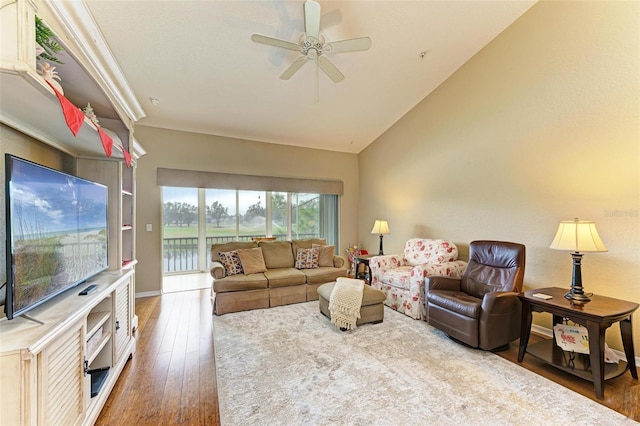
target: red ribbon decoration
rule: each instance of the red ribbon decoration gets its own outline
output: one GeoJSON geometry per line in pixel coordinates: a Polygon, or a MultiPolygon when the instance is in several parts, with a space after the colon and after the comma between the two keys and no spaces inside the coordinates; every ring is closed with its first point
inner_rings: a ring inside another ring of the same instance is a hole
{"type": "Polygon", "coordinates": [[[131,156],[129,152],[121,145],[120,146],[120,147],[123,153],[125,160],[126,166],[129,168],[131,165],[131,156]]]}
{"type": "MultiPolygon", "coordinates": [[[[75,137],[84,122],[85,114],[74,105],[49,82],[47,82],[53,90],[57,97],[61,105],[63,114],[68,127],[75,137]]],[[[104,149],[107,156],[110,157],[112,152],[113,141],[111,137],[104,132],[100,127],[97,127],[100,138],[104,149]]],[[[119,145],[123,153],[127,167],[131,167],[131,154],[121,145],[119,145]]]]}
{"type": "Polygon", "coordinates": [[[84,122],[84,113],[78,108],[74,105],[49,82],[47,81],[49,85],[53,90],[57,97],[61,105],[62,111],[65,118],[66,123],[68,127],[74,136],[76,136],[84,122]]]}
{"type": "Polygon", "coordinates": [[[112,151],[113,141],[111,137],[103,131],[101,127],[98,127],[97,130],[104,149],[107,156],[107,157],[111,157],[112,153],[112,151]]]}

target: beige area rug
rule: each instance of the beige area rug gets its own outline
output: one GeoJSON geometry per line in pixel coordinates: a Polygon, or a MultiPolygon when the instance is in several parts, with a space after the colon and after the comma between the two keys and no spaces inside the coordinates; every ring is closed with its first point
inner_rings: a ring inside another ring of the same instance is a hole
{"type": "Polygon", "coordinates": [[[425,322],[414,320],[385,307],[384,323],[363,325],[352,331],[340,332],[319,312],[317,301],[300,304],[214,316],[214,335],[221,425],[483,425],[598,425],[637,424],[633,420],[506,360],[494,354],[470,349],[454,342],[425,322]]]}

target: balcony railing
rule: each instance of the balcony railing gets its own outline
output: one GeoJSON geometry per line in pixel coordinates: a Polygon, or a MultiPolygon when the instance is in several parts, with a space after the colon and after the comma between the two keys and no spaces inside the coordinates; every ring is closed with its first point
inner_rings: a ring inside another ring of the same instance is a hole
{"type": "MultiPolygon", "coordinates": [[[[163,238],[163,254],[164,258],[163,267],[163,273],[187,272],[199,270],[198,263],[199,256],[198,249],[198,237],[177,237],[175,238],[163,238]]],[[[209,264],[209,252],[211,245],[235,241],[252,241],[253,238],[266,236],[257,234],[255,235],[244,235],[239,237],[231,236],[226,236],[206,237],[206,251],[205,258],[209,264]]],[[[318,234],[298,234],[297,239],[314,238],[319,238],[318,234]]],[[[287,234],[277,234],[273,235],[278,240],[286,240],[287,234]]]]}

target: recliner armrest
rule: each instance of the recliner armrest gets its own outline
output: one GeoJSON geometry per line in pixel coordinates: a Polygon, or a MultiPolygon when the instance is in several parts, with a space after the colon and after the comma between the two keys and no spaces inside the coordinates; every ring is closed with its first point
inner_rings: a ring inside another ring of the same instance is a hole
{"type": "Polygon", "coordinates": [[[482,301],[479,322],[479,332],[480,336],[479,347],[485,350],[493,350],[519,338],[521,319],[521,302],[518,297],[518,293],[509,291],[499,291],[485,294],[482,301]]]}
{"type": "Polygon", "coordinates": [[[221,279],[225,277],[225,269],[222,263],[217,261],[213,261],[212,263],[211,261],[211,266],[210,273],[213,278],[217,279],[221,279]]]}
{"type": "Polygon", "coordinates": [[[425,278],[425,292],[433,290],[441,290],[456,291],[460,291],[461,285],[461,279],[441,276],[433,276],[425,278]]]}
{"type": "Polygon", "coordinates": [[[344,266],[345,262],[344,258],[343,258],[340,256],[334,255],[333,260],[333,266],[337,268],[341,268],[344,266]]]}
{"type": "Polygon", "coordinates": [[[512,311],[514,304],[519,304],[520,302],[517,292],[491,292],[484,295],[481,308],[483,312],[487,312],[493,315],[498,315],[510,313],[512,311]]]}

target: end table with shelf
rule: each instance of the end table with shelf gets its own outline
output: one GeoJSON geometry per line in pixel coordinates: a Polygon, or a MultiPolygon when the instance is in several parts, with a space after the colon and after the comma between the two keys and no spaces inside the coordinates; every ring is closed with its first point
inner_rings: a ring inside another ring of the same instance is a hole
{"type": "Polygon", "coordinates": [[[355,279],[363,279],[367,285],[371,285],[371,274],[369,264],[370,259],[377,255],[359,255],[354,257],[354,263],[355,279]],[[359,271],[360,265],[363,265],[363,271],[361,272],[359,271]]]}
{"type": "Polygon", "coordinates": [[[635,303],[603,296],[594,295],[589,303],[582,305],[575,305],[563,297],[567,289],[552,287],[526,291],[519,295],[522,305],[522,318],[518,362],[522,362],[525,352],[566,372],[593,382],[597,399],[604,399],[604,381],[621,375],[629,369],[634,379],[638,379],[632,333],[632,315],[640,305],[635,303]],[[585,327],[588,331],[589,339],[589,358],[578,356],[572,357],[570,352],[566,352],[554,343],[554,339],[546,339],[528,347],[532,321],[532,312],[545,312],[553,314],[553,325],[561,324],[565,318],[585,327]],[[605,364],[604,357],[605,331],[612,325],[618,321],[627,362],[621,361],[617,364],[605,364]],[[543,299],[532,295],[540,293],[550,295],[551,299],[543,299]]]}

